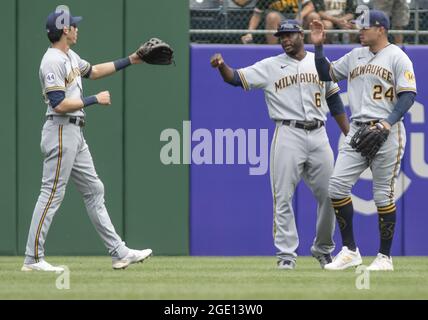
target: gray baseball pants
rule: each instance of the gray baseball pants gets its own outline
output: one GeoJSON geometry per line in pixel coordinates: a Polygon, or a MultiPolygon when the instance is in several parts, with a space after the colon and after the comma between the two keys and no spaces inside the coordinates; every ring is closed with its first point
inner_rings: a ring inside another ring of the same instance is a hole
{"type": "MultiPolygon", "coordinates": [[[[332,252],[335,246],[333,238],[335,223],[335,216],[328,193],[329,179],[333,171],[334,161],[334,156],[324,127],[310,131],[285,125],[281,121],[277,121],[276,128],[271,146],[270,169],[274,208],[274,223],[273,227],[274,243],[277,250],[277,256],[279,260],[295,260],[297,256],[296,252],[299,242],[292,202],[295,189],[302,177],[306,184],[310,188],[318,203],[317,213],[316,234],[310,251],[314,254],[328,254],[332,252]]],[[[310,212],[301,212],[300,214],[313,214],[310,212]]]]}
{"type": "MultiPolygon", "coordinates": [[[[391,127],[389,136],[376,155],[370,166],[373,176],[373,197],[377,207],[383,207],[395,203],[395,188],[396,180],[400,170],[401,160],[403,156],[406,143],[406,132],[403,123],[400,121],[391,127]]],[[[350,131],[340,148],[334,171],[330,180],[329,192],[332,199],[343,199],[350,196],[352,188],[359,178],[363,171],[369,167],[367,160],[352,148],[349,143],[352,137],[359,128],[353,121],[350,127],[350,131]]]]}
{"type": "Polygon", "coordinates": [[[69,122],[69,116],[54,116],[52,120],[47,120],[42,128],[41,148],[44,158],[41,191],[34,209],[25,252],[26,257],[24,263],[29,264],[42,260],[44,256],[44,246],[47,234],[53,218],[60,206],[64,197],[67,184],[70,177],[83,197],[84,202],[91,221],[112,257],[123,258],[129,251],[112,224],[104,203],[104,187],[95,170],[91,154],[84,138],[82,128],[78,125],[69,122]]]}

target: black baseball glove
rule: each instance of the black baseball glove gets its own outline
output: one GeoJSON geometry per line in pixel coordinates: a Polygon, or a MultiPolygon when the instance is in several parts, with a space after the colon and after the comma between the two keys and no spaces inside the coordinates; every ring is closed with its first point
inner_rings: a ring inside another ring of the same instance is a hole
{"type": "Polygon", "coordinates": [[[140,59],[149,64],[162,65],[170,65],[173,61],[173,49],[165,42],[157,38],[152,38],[143,44],[140,47],[136,52],[140,59]]]}
{"type": "Polygon", "coordinates": [[[353,136],[351,139],[350,144],[352,148],[361,153],[362,156],[366,157],[369,162],[373,160],[379,150],[387,139],[389,134],[389,130],[384,127],[381,123],[377,123],[373,126],[366,124],[362,125],[353,136]]]}

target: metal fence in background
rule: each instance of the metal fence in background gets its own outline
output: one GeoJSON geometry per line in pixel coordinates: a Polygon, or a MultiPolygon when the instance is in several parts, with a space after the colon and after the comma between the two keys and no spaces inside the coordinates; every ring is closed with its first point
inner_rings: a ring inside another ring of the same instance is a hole
{"type": "MultiPolygon", "coordinates": [[[[238,5],[232,0],[189,0],[191,21],[190,32],[189,30],[191,42],[202,43],[213,43],[236,44],[241,43],[241,36],[250,32],[253,34],[253,43],[260,44],[265,43],[265,34],[274,32],[274,30],[265,30],[264,17],[256,30],[248,31],[248,24],[254,9],[257,0],[251,0],[246,6],[242,7],[238,5]]],[[[391,41],[394,41],[393,34],[403,34],[404,38],[404,43],[411,44],[428,44],[428,0],[407,0],[410,10],[410,20],[408,26],[404,28],[406,30],[390,30],[391,41]]],[[[333,34],[332,39],[332,43],[352,43],[354,39],[358,39],[358,37],[348,36],[359,32],[355,30],[330,30],[327,32],[333,34]]],[[[358,0],[356,4],[365,4],[371,9],[372,5],[370,0],[358,0]]],[[[306,29],[304,33],[310,33],[306,29]]]]}

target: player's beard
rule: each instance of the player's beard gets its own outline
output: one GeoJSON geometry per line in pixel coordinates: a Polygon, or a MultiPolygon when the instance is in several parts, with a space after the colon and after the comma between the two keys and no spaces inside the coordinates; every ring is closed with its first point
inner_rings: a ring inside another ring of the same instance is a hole
{"type": "Polygon", "coordinates": [[[303,36],[302,38],[298,37],[295,37],[295,38],[291,40],[289,45],[287,46],[284,44],[282,44],[282,47],[285,52],[288,56],[295,57],[301,52],[304,51],[304,45],[303,36]]]}
{"type": "Polygon", "coordinates": [[[283,49],[287,55],[293,57],[297,55],[300,51],[301,50],[303,45],[295,43],[289,46],[283,46],[283,49]]]}

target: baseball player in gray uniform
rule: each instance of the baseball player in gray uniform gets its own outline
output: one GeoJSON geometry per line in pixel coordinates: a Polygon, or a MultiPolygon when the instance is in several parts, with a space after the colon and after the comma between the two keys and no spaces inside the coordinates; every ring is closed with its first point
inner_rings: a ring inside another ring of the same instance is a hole
{"type": "Polygon", "coordinates": [[[324,82],[319,80],[315,66],[313,53],[304,50],[304,37],[301,26],[294,20],[286,20],[279,27],[275,36],[279,37],[284,53],[260,61],[251,66],[236,70],[228,66],[220,54],[215,54],[211,59],[211,65],[218,69],[225,82],[235,86],[240,86],[247,90],[258,88],[263,89],[270,118],[275,121],[276,127],[271,147],[270,174],[273,197],[274,222],[273,229],[274,243],[277,249],[278,269],[294,269],[296,262],[296,252],[299,242],[292,205],[293,194],[298,183],[303,178],[312,191],[318,202],[316,234],[311,251],[322,267],[331,261],[330,253],[334,250],[333,236],[335,223],[334,214],[328,194],[328,182],[333,170],[334,158],[325,129],[326,113],[329,108],[345,135],[350,127],[339,94],[339,87],[332,82],[324,82]]]}
{"type": "Polygon", "coordinates": [[[315,61],[320,78],[325,81],[332,80],[337,81],[347,79],[349,100],[352,116],[351,130],[340,148],[334,171],[329,184],[329,192],[340,229],[343,243],[343,248],[330,264],[324,267],[330,270],[340,270],[361,264],[362,259],[353,237],[353,207],[351,197],[351,189],[365,169],[370,168],[373,174],[373,195],[378,211],[380,242],[379,253],[367,270],[393,270],[393,264],[390,255],[390,250],[393,238],[396,219],[396,212],[394,190],[406,141],[405,129],[401,120],[403,116],[413,104],[416,94],[416,83],[412,63],[406,54],[398,47],[388,42],[389,19],[383,11],[370,10],[364,18],[365,24],[359,24],[362,47],[356,48],[338,60],[331,63],[324,57],[323,49],[324,29],[321,22],[313,21],[311,28],[311,38],[316,47],[315,61]],[[378,132],[386,137],[379,150],[372,159],[368,159],[352,147],[353,136],[362,126],[369,127],[369,131],[378,132]]]}
{"type": "Polygon", "coordinates": [[[39,74],[41,85],[47,106],[46,119],[42,130],[41,149],[44,156],[42,185],[40,194],[33,213],[25,254],[26,255],[22,271],[63,271],[64,268],[53,266],[44,260],[44,244],[51,222],[63,199],[69,178],[73,180],[83,197],[87,211],[92,222],[112,257],[112,265],[114,269],[122,269],[133,263],[142,262],[152,254],[152,249],[138,250],[129,249],[116,232],[104,204],[104,187],[95,170],[92,158],[82,131],[85,121],[84,108],[97,104],[106,106],[111,104],[109,91],[104,91],[92,96],[83,96],[82,78],[97,79],[107,76],[132,64],[142,63],[135,53],[126,58],[111,62],[93,65],[82,59],[70,47],[77,43],[78,31],[77,24],[83,18],[73,16],[66,10],[57,10],[48,15],[46,24],[47,34],[51,44],[41,62],[39,74]]]}

